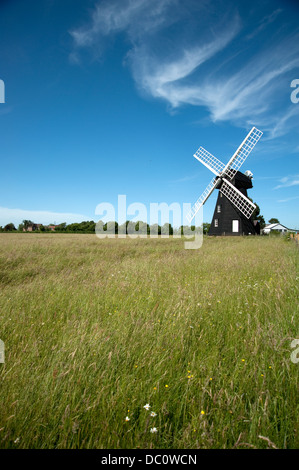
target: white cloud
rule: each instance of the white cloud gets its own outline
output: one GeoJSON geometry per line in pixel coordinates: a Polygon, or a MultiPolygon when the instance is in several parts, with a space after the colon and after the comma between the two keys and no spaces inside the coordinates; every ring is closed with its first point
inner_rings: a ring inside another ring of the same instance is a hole
{"type": "MultiPolygon", "coordinates": [[[[283,10],[279,8],[262,17],[253,31],[246,35],[244,27],[245,19],[240,18],[234,2],[226,2],[214,1],[190,2],[187,6],[180,0],[110,0],[98,4],[92,14],[88,24],[71,32],[75,47],[70,56],[70,60],[74,63],[78,62],[78,51],[85,48],[96,48],[101,52],[106,38],[121,32],[125,34],[128,40],[128,51],[125,63],[131,67],[133,77],[139,90],[152,97],[165,100],[173,110],[187,104],[206,108],[212,122],[229,121],[241,127],[247,127],[252,124],[262,127],[266,132],[268,140],[282,136],[295,126],[293,117],[297,114],[299,107],[289,107],[290,101],[284,79],[289,73],[299,69],[299,31],[273,35],[273,41],[257,43],[257,36],[283,14],[283,10]],[[277,96],[286,96],[286,105],[277,105],[277,96]]],[[[256,7],[256,18],[258,18],[258,7],[256,7]]]]}
{"type": "Polygon", "coordinates": [[[265,16],[260,22],[258,27],[251,33],[246,36],[246,39],[251,39],[266,28],[268,25],[275,21],[275,20],[278,16],[283,10],[279,8],[278,8],[270,14],[265,16]]]}
{"type": "MultiPolygon", "coordinates": [[[[207,93],[206,95],[207,88],[198,86],[192,83],[186,84],[182,83],[183,80],[190,77],[199,67],[211,58],[227,45],[237,33],[239,27],[237,17],[226,30],[216,36],[211,40],[199,46],[195,46],[179,50],[176,58],[172,60],[161,60],[157,57],[154,58],[149,52],[146,47],[136,47],[129,55],[135,80],[140,88],[154,97],[158,98],[162,98],[169,102],[174,108],[186,103],[191,104],[203,105],[208,104],[207,93]]],[[[210,94],[215,95],[216,90],[210,94]]]]}
{"type": "Polygon", "coordinates": [[[0,225],[4,226],[9,223],[13,223],[17,226],[24,220],[30,220],[36,223],[40,223],[46,225],[54,222],[57,224],[65,222],[67,223],[80,222],[86,220],[90,220],[86,215],[71,213],[64,213],[45,211],[38,211],[22,209],[13,209],[2,207],[0,207],[0,225]]]}
{"type": "Polygon", "coordinates": [[[169,17],[165,13],[170,6],[173,8],[177,2],[176,0],[141,0],[122,0],[121,2],[109,0],[98,4],[92,14],[90,23],[80,28],[69,31],[77,47],[84,47],[91,46],[95,44],[99,45],[100,38],[125,31],[131,39],[135,41],[140,37],[150,33],[151,34],[157,29],[161,28],[163,24],[169,23],[169,17]]]}
{"type": "Polygon", "coordinates": [[[199,177],[201,173],[196,173],[194,174],[173,180],[172,180],[168,182],[172,184],[183,183],[188,182],[193,180],[199,178],[199,177]]]}
{"type": "Polygon", "coordinates": [[[299,112],[299,106],[290,105],[288,109],[281,115],[276,116],[274,121],[273,126],[269,131],[267,139],[270,139],[282,136],[292,127],[298,127],[297,125],[299,112]],[[297,119],[294,119],[295,116],[297,116],[297,119]],[[290,123],[290,122],[293,118],[293,121],[290,123]]]}
{"type": "Polygon", "coordinates": [[[299,199],[299,196],[293,196],[295,197],[291,197],[284,199],[276,201],[279,203],[284,203],[295,200],[299,199]]]}
{"type": "Polygon", "coordinates": [[[274,190],[278,189],[291,187],[299,185],[299,175],[295,174],[297,175],[287,176],[280,179],[280,184],[273,188],[276,189],[274,190]]]}

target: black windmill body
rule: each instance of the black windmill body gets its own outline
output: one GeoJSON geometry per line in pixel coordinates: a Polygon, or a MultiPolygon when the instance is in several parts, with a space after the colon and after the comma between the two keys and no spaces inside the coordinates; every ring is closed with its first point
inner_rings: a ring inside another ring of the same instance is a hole
{"type": "Polygon", "coordinates": [[[247,190],[252,188],[252,174],[249,170],[242,174],[239,169],[262,135],[262,132],[253,127],[242,143],[226,165],[225,165],[202,147],[193,155],[216,175],[196,203],[195,203],[187,217],[190,223],[192,220],[214,190],[218,188],[219,192],[211,225],[208,235],[246,235],[259,233],[259,228],[252,219],[252,215],[256,207],[248,197],[247,190]]]}
{"type": "MultiPolygon", "coordinates": [[[[252,217],[248,218],[219,190],[218,196],[213,217],[209,231],[209,235],[230,235],[234,236],[239,235],[249,235],[259,233],[252,217]]],[[[238,171],[237,172],[231,181],[232,185],[236,188],[247,198],[247,190],[253,187],[251,174],[249,171],[244,174],[238,171]]]]}

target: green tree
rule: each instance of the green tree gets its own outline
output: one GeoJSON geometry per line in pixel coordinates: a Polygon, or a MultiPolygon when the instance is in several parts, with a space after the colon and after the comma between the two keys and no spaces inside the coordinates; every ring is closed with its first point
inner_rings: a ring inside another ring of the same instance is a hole
{"type": "Polygon", "coordinates": [[[56,233],[57,231],[60,232],[64,232],[66,231],[66,227],[67,225],[65,221],[64,223],[62,223],[58,225],[56,225],[55,229],[56,233]]]}
{"type": "Polygon", "coordinates": [[[146,235],[147,233],[147,223],[146,223],[142,221],[137,221],[135,225],[135,229],[138,234],[146,235]]]}
{"type": "Polygon", "coordinates": [[[129,234],[134,234],[135,232],[135,228],[136,222],[130,221],[126,221],[126,233],[129,234]]]}
{"type": "Polygon", "coordinates": [[[150,228],[150,234],[153,235],[161,235],[161,226],[156,223],[156,224],[151,225],[150,228]]]}
{"type": "Polygon", "coordinates": [[[209,223],[203,223],[203,234],[208,234],[211,224],[209,223]]]}
{"type": "Polygon", "coordinates": [[[123,224],[118,226],[118,234],[126,235],[127,233],[126,228],[127,230],[127,226],[126,222],[124,223],[123,224]]]}
{"type": "Polygon", "coordinates": [[[161,230],[161,234],[164,235],[173,235],[173,229],[171,224],[170,223],[166,223],[162,226],[161,230]]]}
{"type": "Polygon", "coordinates": [[[118,223],[114,221],[108,221],[104,226],[104,231],[108,231],[106,232],[112,234],[117,234],[118,232],[118,223]]]}
{"type": "Polygon", "coordinates": [[[7,224],[4,228],[4,231],[16,231],[16,229],[13,223],[11,223],[7,224]]]}
{"type": "MultiPolygon", "coordinates": [[[[255,220],[257,220],[260,224],[260,229],[262,230],[265,226],[266,225],[264,217],[260,214],[260,208],[258,204],[256,203],[254,203],[256,207],[252,215],[252,219],[255,220]]],[[[249,199],[253,202],[253,201],[250,197],[249,199]]]]}
{"type": "Polygon", "coordinates": [[[80,227],[79,223],[71,223],[73,224],[69,224],[66,229],[67,232],[79,232],[80,227]]]}
{"type": "Polygon", "coordinates": [[[33,224],[35,223],[30,220],[23,220],[22,222],[24,226],[25,230],[27,230],[30,225],[35,225],[33,224]]]}
{"type": "Polygon", "coordinates": [[[276,218],[272,218],[268,220],[269,224],[280,223],[278,219],[276,218]]]}

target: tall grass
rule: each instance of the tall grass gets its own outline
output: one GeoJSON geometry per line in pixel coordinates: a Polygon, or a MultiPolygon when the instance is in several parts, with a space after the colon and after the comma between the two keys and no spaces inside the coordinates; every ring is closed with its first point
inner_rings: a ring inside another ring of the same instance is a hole
{"type": "Polygon", "coordinates": [[[298,448],[298,380],[299,364],[291,361],[291,340],[299,337],[298,318],[298,249],[292,241],[266,237],[206,238],[200,250],[185,250],[181,239],[97,239],[95,235],[0,234],[0,338],[5,342],[5,363],[0,365],[0,448],[147,448],[179,449],[212,448],[298,448]]]}

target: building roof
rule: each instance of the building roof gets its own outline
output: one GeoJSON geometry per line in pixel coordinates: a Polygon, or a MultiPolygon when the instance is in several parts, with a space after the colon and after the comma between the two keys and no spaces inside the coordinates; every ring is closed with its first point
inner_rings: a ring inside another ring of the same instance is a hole
{"type": "Polygon", "coordinates": [[[274,229],[279,230],[277,229],[282,228],[289,232],[297,232],[298,234],[298,229],[292,229],[288,228],[285,226],[279,223],[272,223],[274,224],[269,224],[264,227],[263,230],[263,231],[268,230],[266,231],[276,230],[274,229]]]}
{"type": "Polygon", "coordinates": [[[280,223],[271,223],[273,224],[269,224],[264,227],[264,229],[273,229],[277,226],[283,227],[284,228],[288,230],[289,230],[288,228],[280,223]]]}

